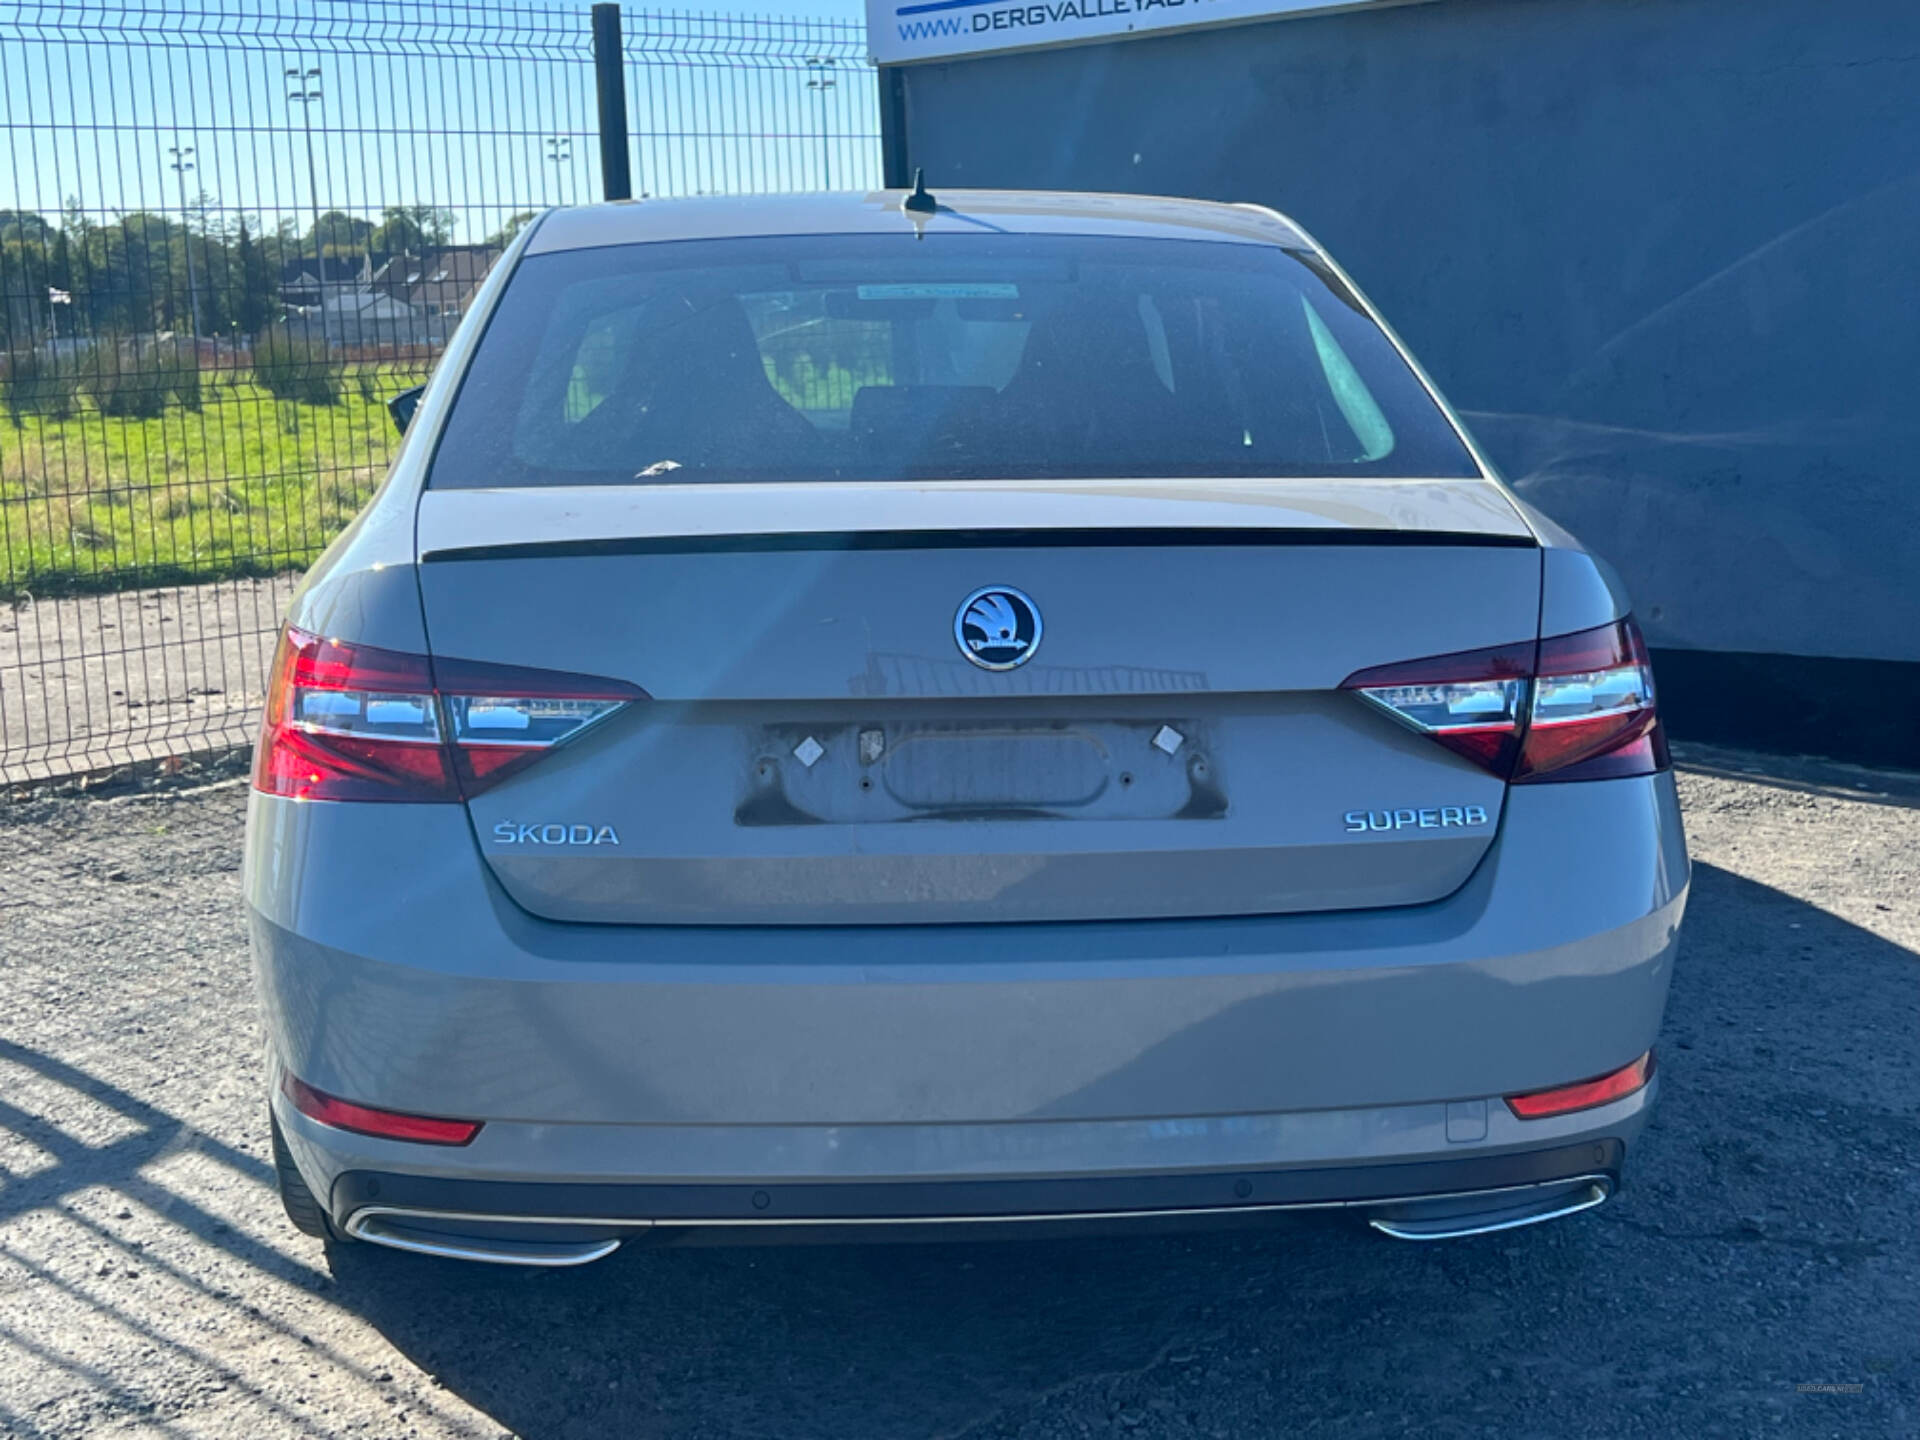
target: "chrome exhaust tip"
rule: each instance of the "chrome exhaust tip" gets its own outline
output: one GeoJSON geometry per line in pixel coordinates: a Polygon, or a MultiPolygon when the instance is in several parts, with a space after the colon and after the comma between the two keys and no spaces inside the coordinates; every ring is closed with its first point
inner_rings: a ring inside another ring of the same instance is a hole
{"type": "Polygon", "coordinates": [[[343,1229],[353,1239],[389,1248],[444,1258],[535,1268],[568,1268],[587,1264],[612,1254],[622,1243],[620,1238],[531,1240],[508,1236],[457,1234],[427,1227],[450,1222],[486,1222],[486,1218],[438,1212],[405,1210],[397,1207],[365,1207],[353,1214],[343,1229]]]}
{"type": "Polygon", "coordinates": [[[1613,1194],[1614,1180],[1608,1175],[1592,1175],[1530,1187],[1523,1193],[1506,1192],[1493,1204],[1491,1196],[1465,1197],[1425,1204],[1413,1203],[1392,1207],[1391,1213],[1369,1215],[1370,1226],[1395,1239],[1422,1241],[1450,1239],[1508,1230],[1568,1216],[1602,1205],[1613,1194]]]}

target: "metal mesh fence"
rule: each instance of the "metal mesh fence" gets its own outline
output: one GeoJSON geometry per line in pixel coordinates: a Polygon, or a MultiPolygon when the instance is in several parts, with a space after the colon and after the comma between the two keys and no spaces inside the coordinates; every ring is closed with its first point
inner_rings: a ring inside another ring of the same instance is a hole
{"type": "MultiPolygon", "coordinates": [[[[586,5],[222,0],[155,7],[0,2],[0,759],[0,782],[18,782],[249,741],[276,626],[298,575],[377,487],[396,437],[383,405],[425,376],[504,243],[539,208],[599,199],[600,141],[590,10],[586,5]]],[[[859,25],[815,20],[628,11],[623,15],[629,165],[638,197],[875,186],[880,170],[876,88],[859,25]]]]}

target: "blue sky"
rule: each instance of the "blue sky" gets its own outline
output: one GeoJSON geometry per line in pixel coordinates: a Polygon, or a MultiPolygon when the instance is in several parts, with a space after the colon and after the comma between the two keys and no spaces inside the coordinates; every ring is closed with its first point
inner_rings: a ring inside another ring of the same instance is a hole
{"type": "MultiPolygon", "coordinates": [[[[56,10],[0,0],[0,207],[55,212],[73,198],[97,218],[141,208],[176,211],[206,195],[208,217],[309,218],[314,204],[374,216],[387,203],[432,203],[455,211],[458,239],[479,239],[515,211],[598,197],[597,131],[585,3],[384,0],[185,0],[56,10]],[[191,171],[175,173],[171,147],[192,148],[191,171]],[[309,105],[287,98],[317,87],[321,98],[309,105]],[[319,68],[317,82],[285,75],[319,68]]],[[[627,6],[629,110],[636,189],[662,194],[876,184],[879,177],[874,77],[863,61],[860,0],[794,0],[755,7],[684,0],[668,10],[627,6]]]]}
{"type": "Polygon", "coordinates": [[[712,13],[750,13],[839,20],[864,23],[865,10],[861,0],[790,0],[786,3],[757,6],[720,3],[715,0],[699,0],[699,3],[687,3],[663,8],[712,13]]]}

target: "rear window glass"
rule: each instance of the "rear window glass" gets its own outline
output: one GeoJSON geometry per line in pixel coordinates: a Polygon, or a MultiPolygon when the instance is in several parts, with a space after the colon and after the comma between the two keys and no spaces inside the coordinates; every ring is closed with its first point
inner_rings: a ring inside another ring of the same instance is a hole
{"type": "Polygon", "coordinates": [[[432,468],[431,485],[454,487],[849,479],[1327,476],[1455,477],[1478,473],[1457,435],[1383,333],[1314,257],[1269,246],[1154,238],[900,234],[629,245],[528,257],[515,271],[464,379],[432,468]]]}

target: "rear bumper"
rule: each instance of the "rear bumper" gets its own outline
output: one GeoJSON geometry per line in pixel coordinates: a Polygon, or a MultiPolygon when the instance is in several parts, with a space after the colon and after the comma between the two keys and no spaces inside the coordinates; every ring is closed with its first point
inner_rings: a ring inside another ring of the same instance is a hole
{"type": "MultiPolygon", "coordinates": [[[[454,1150],[367,1139],[313,1124],[274,1097],[296,1163],[343,1226],[370,1203],[353,1175],[390,1185],[577,1186],[633,1221],[714,1222],[762,1192],[800,1221],[847,1220],[869,1189],[897,1219],[966,1220],[983,1195],[1012,1219],[1218,1209],[1220,1185],[1247,1182],[1277,1205],[1366,1202],[1505,1187],[1507,1170],[1538,1155],[1612,1146],[1605,1166],[1575,1160],[1569,1173],[1613,1176],[1654,1092],[1555,1120],[1517,1121],[1498,1097],[1607,1073],[1654,1045],[1686,895],[1687,866],[1671,776],[1515,789],[1493,851],[1460,892],[1432,905],[1374,912],[1200,921],[837,929],[674,929],[555,924],[532,919],[504,897],[480,863],[464,813],[451,807],[323,805],[252,797],[247,866],[255,958],[274,1061],[326,1092],[388,1109],[486,1122],[474,1144],[454,1150]],[[1428,1186],[1422,1166],[1490,1166],[1428,1186]]],[[[513,1188],[508,1209],[471,1212],[527,1216],[545,1197],[513,1188]]]]}
{"type": "Polygon", "coordinates": [[[1386,1204],[1396,1199],[1453,1196],[1550,1183],[1592,1174],[1618,1178],[1625,1148],[1620,1138],[1613,1137],[1538,1150],[1416,1163],[1142,1175],[978,1180],[725,1184],[597,1184],[482,1181],[355,1170],[342,1173],[333,1185],[332,1209],[344,1225],[365,1208],[432,1211],[495,1217],[540,1217],[553,1224],[570,1219],[668,1227],[766,1227],[1078,1219],[1386,1204]]]}
{"type": "Polygon", "coordinates": [[[1541,1150],[1410,1164],[1058,1179],[758,1185],[569,1184],[478,1181],[354,1170],[340,1174],[332,1190],[333,1223],[346,1234],[399,1248],[524,1264],[569,1264],[596,1259],[622,1241],[761,1240],[952,1237],[957,1234],[1074,1233],[1112,1229],[1242,1223],[1300,1211],[1354,1208],[1391,1233],[1414,1239],[1483,1232],[1569,1213],[1603,1202],[1617,1186],[1626,1146],[1618,1137],[1541,1150]]]}

